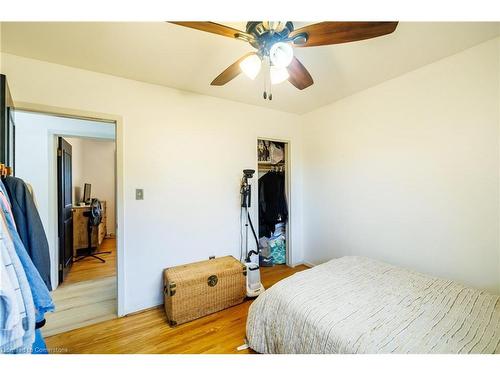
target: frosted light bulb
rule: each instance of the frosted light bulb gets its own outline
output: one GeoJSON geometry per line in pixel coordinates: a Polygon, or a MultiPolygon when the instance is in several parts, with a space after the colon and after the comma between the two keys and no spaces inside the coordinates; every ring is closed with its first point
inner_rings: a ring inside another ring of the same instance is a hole
{"type": "Polygon", "coordinates": [[[278,84],[283,82],[289,78],[289,74],[286,68],[279,68],[275,66],[271,66],[270,71],[270,76],[271,84],[278,84]]]}
{"type": "Polygon", "coordinates": [[[288,43],[280,42],[276,42],[271,48],[269,52],[269,56],[271,61],[273,65],[279,68],[285,68],[291,64],[293,57],[293,49],[288,43]]]}
{"type": "Polygon", "coordinates": [[[256,54],[252,54],[244,59],[245,60],[241,61],[239,65],[244,74],[249,78],[253,80],[254,80],[260,71],[261,67],[261,59],[256,54]]]}

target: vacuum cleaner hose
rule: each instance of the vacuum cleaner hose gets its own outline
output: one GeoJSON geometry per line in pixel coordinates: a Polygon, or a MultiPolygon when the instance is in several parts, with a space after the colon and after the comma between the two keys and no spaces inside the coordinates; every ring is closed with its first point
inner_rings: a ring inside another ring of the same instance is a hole
{"type": "Polygon", "coordinates": [[[250,256],[254,254],[257,255],[259,254],[260,248],[259,242],[250,216],[250,214],[247,210],[248,220],[253,234],[256,244],[257,251],[255,251],[251,250],[247,255],[246,261],[249,262],[250,260],[250,256]]]}

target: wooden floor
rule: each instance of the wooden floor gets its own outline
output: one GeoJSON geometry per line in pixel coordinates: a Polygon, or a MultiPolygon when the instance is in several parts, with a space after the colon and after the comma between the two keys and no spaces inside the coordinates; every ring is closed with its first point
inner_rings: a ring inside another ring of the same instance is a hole
{"type": "Polygon", "coordinates": [[[116,271],[116,239],[105,239],[97,251],[111,251],[111,254],[105,254],[101,257],[106,260],[106,264],[90,257],[74,263],[65,280],[52,294],[56,308],[55,312],[46,314],[46,324],[42,329],[43,336],[47,337],[112,319],[117,318],[117,294],[116,271]]]}
{"type": "MultiPolygon", "coordinates": [[[[244,343],[247,312],[252,301],[248,300],[241,304],[203,318],[171,328],[166,322],[165,314],[162,306],[122,318],[115,319],[56,335],[45,339],[50,352],[59,353],[164,353],[251,353],[250,349],[239,352],[235,349],[244,343]]],[[[284,278],[307,268],[306,266],[299,266],[292,268],[285,266],[275,266],[271,268],[261,268],[263,285],[267,288],[284,278]]]]}
{"type": "Polygon", "coordinates": [[[103,263],[96,259],[91,257],[86,258],[74,263],[62,285],[67,285],[84,281],[92,280],[107,277],[116,276],[116,238],[105,238],[97,251],[111,251],[111,254],[98,255],[107,262],[103,263]]]}
{"type": "Polygon", "coordinates": [[[116,277],[106,277],[97,279],[84,281],[70,284],[65,283],[55,290],[52,295],[56,308],[55,312],[45,314],[46,324],[42,329],[42,334],[46,337],[91,325],[95,323],[106,321],[117,317],[117,289],[116,277]]]}

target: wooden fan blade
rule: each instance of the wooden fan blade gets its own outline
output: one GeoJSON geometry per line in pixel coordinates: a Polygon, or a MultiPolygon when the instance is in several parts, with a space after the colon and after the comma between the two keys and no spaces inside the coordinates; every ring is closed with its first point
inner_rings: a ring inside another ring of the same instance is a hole
{"type": "Polygon", "coordinates": [[[310,74],[300,61],[295,57],[294,57],[291,63],[287,68],[289,75],[288,81],[292,83],[294,86],[300,90],[302,90],[310,86],[314,83],[312,78],[310,74]]]}
{"type": "Polygon", "coordinates": [[[249,56],[255,54],[254,51],[246,54],[239,59],[228,67],[211,82],[211,85],[220,86],[224,85],[236,77],[241,73],[240,62],[249,56]]]}
{"type": "Polygon", "coordinates": [[[373,38],[389,34],[396,29],[398,22],[321,22],[300,28],[290,33],[290,38],[302,33],[308,33],[308,39],[305,44],[294,45],[297,47],[308,47],[326,45],[345,43],[373,38]]]}
{"type": "Polygon", "coordinates": [[[170,22],[170,23],[186,27],[195,29],[228,37],[233,38],[238,38],[238,36],[245,36],[249,38],[253,39],[253,37],[245,32],[231,27],[212,22],[170,22]]]}

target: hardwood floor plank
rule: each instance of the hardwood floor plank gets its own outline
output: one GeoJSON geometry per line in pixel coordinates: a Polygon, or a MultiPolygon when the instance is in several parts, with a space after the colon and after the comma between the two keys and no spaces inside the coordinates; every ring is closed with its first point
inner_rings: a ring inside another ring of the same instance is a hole
{"type": "MultiPolygon", "coordinates": [[[[183,353],[187,354],[200,353],[250,353],[251,349],[239,352],[235,349],[244,343],[247,313],[252,300],[247,300],[241,304],[196,320],[172,328],[167,323],[165,314],[162,306],[124,317],[111,320],[52,336],[46,339],[48,348],[69,353],[107,354],[160,353],[183,353]]],[[[282,265],[262,269],[261,275],[264,286],[268,288],[284,278],[309,267],[303,265],[292,268],[282,265]]]]}
{"type": "Polygon", "coordinates": [[[103,263],[96,259],[91,257],[83,259],[77,262],[73,263],[73,265],[62,285],[69,285],[75,283],[107,277],[116,276],[116,238],[105,238],[97,251],[111,251],[111,254],[98,255],[107,262],[103,263]]]}
{"type": "Polygon", "coordinates": [[[47,337],[108,320],[116,318],[117,295],[116,276],[116,240],[112,238],[106,238],[97,251],[111,251],[111,254],[100,255],[106,260],[105,264],[94,258],[87,258],[73,264],[73,265],[65,280],[52,294],[56,308],[55,312],[46,314],[46,324],[42,329],[43,336],[47,337]]]}
{"type": "Polygon", "coordinates": [[[46,314],[46,324],[42,329],[42,333],[46,337],[65,332],[97,323],[116,318],[117,294],[116,277],[107,277],[107,278],[85,281],[78,283],[63,284],[52,293],[52,296],[56,306],[55,312],[46,314]]]}

